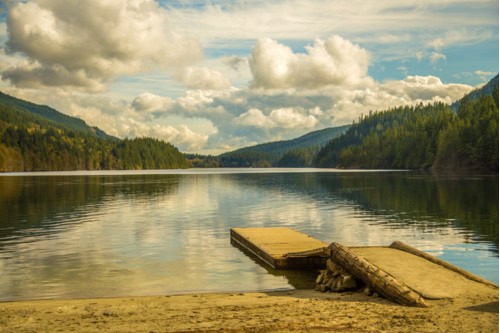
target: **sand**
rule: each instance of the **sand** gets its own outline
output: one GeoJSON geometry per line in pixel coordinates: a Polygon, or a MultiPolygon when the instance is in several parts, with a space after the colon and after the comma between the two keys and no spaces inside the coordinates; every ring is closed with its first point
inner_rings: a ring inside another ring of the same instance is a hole
{"type": "Polygon", "coordinates": [[[0,332],[190,332],[194,331],[211,332],[322,332],[330,331],[343,332],[498,332],[498,289],[490,287],[487,292],[473,293],[452,299],[429,300],[430,308],[415,308],[397,305],[384,299],[369,297],[359,293],[322,293],[309,290],[298,290],[262,293],[197,294],[169,296],[111,298],[103,299],[51,300],[9,302],[0,303],[0,332]]]}

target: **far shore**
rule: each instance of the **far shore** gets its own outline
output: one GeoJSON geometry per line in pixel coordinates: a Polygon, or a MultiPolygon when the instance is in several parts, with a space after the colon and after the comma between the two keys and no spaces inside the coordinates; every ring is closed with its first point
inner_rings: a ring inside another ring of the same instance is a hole
{"type": "Polygon", "coordinates": [[[417,308],[398,305],[381,298],[368,297],[359,292],[339,293],[325,293],[309,290],[299,290],[252,293],[216,293],[156,296],[62,300],[41,300],[0,302],[0,332],[225,332],[323,332],[327,331],[358,332],[498,332],[498,289],[492,288],[492,292],[485,295],[465,295],[459,298],[429,301],[430,308],[417,308]]]}

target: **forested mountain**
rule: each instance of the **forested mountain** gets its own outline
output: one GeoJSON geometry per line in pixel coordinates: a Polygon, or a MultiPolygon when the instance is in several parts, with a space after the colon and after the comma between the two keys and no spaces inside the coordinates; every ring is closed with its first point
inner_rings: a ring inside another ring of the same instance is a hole
{"type": "Polygon", "coordinates": [[[434,167],[438,168],[498,170],[498,75],[484,87],[467,95],[457,103],[458,108],[455,113],[450,106],[440,103],[425,105],[421,104],[413,107],[400,107],[382,112],[372,113],[365,117],[361,117],[357,123],[352,125],[346,133],[333,140],[320,151],[316,158],[316,165],[321,167],[414,169],[434,167]]]}
{"type": "MultiPolygon", "coordinates": [[[[45,105],[38,105],[0,92],[0,106],[12,110],[16,110],[21,113],[25,112],[40,116],[44,119],[56,123],[58,127],[63,127],[64,129],[76,131],[95,136],[105,138],[114,138],[108,135],[103,131],[96,127],[89,126],[86,122],[81,119],[69,116],[45,105]]],[[[16,121],[16,117],[9,119],[12,121],[16,121]]]]}
{"type": "Polygon", "coordinates": [[[188,163],[184,156],[171,144],[151,138],[139,138],[131,140],[120,140],[108,135],[98,128],[88,126],[83,120],[68,116],[46,106],[41,106],[6,95],[1,93],[0,98],[0,171],[50,171],[73,170],[127,169],[188,168],[188,163]]]}
{"type": "Polygon", "coordinates": [[[492,95],[493,97],[498,96],[498,91],[499,75],[497,75],[486,84],[482,87],[473,91],[466,96],[468,98],[463,98],[452,103],[451,107],[453,111],[457,112],[459,109],[461,102],[465,100],[473,100],[478,98],[484,95],[492,95]]]}
{"type": "Polygon", "coordinates": [[[276,141],[243,148],[231,152],[225,153],[219,156],[220,165],[224,167],[269,167],[273,166],[280,167],[300,167],[311,166],[315,156],[322,147],[331,140],[345,132],[349,127],[349,125],[337,127],[328,128],[308,133],[300,137],[290,140],[276,141]]]}

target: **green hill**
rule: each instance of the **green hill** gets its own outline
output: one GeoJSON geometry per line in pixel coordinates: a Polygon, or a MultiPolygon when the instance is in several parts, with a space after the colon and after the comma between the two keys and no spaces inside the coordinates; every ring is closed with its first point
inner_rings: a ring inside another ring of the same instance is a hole
{"type": "Polygon", "coordinates": [[[298,138],[287,140],[271,142],[243,148],[230,152],[219,155],[219,162],[222,167],[269,167],[273,166],[280,167],[300,167],[311,166],[314,157],[321,147],[334,138],[345,132],[350,126],[345,126],[328,128],[308,133],[298,138]]]}
{"type": "Polygon", "coordinates": [[[497,75],[487,83],[479,89],[476,89],[468,94],[468,95],[461,99],[452,103],[451,107],[453,111],[458,112],[461,103],[465,98],[469,100],[473,100],[478,98],[484,95],[491,95],[495,96],[496,93],[498,96],[499,76],[500,75],[497,75]]]}
{"type": "Polygon", "coordinates": [[[0,172],[19,171],[50,171],[73,170],[128,169],[146,169],[183,168],[188,167],[188,163],[184,156],[172,145],[156,139],[148,138],[139,138],[131,140],[120,140],[108,135],[103,131],[95,127],[88,126],[83,120],[65,115],[47,106],[35,104],[0,93],[0,172]]]}
{"type": "Polygon", "coordinates": [[[455,113],[450,106],[440,103],[425,105],[421,104],[413,107],[407,106],[370,114],[351,126],[344,134],[333,140],[318,153],[315,164],[320,167],[416,169],[425,168],[469,169],[498,170],[498,75],[484,87],[467,95],[456,103],[458,108],[455,113]]]}
{"type": "MultiPolygon", "coordinates": [[[[45,105],[38,105],[0,92],[0,105],[4,108],[17,111],[20,113],[29,113],[40,117],[53,123],[52,125],[69,130],[76,131],[104,138],[114,138],[108,135],[103,131],[96,127],[89,126],[86,122],[81,119],[69,116],[45,105]]],[[[12,117],[11,121],[16,121],[16,117],[12,117]]]]}

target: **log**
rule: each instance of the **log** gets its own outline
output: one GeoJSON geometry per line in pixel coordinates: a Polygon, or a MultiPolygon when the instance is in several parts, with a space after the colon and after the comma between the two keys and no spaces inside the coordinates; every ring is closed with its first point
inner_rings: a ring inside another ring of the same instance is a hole
{"type": "Polygon", "coordinates": [[[458,273],[471,280],[498,288],[498,286],[491,282],[473,274],[456,266],[449,263],[431,255],[415,248],[402,242],[398,241],[394,241],[389,247],[403,251],[423,258],[429,261],[444,267],[448,269],[458,273]]]}
{"type": "Polygon", "coordinates": [[[334,242],[329,246],[331,253],[331,259],[356,278],[364,282],[386,298],[397,303],[405,305],[421,307],[428,307],[424,300],[420,295],[404,284],[386,272],[380,269],[363,258],[355,254],[346,247],[334,242]]]}

